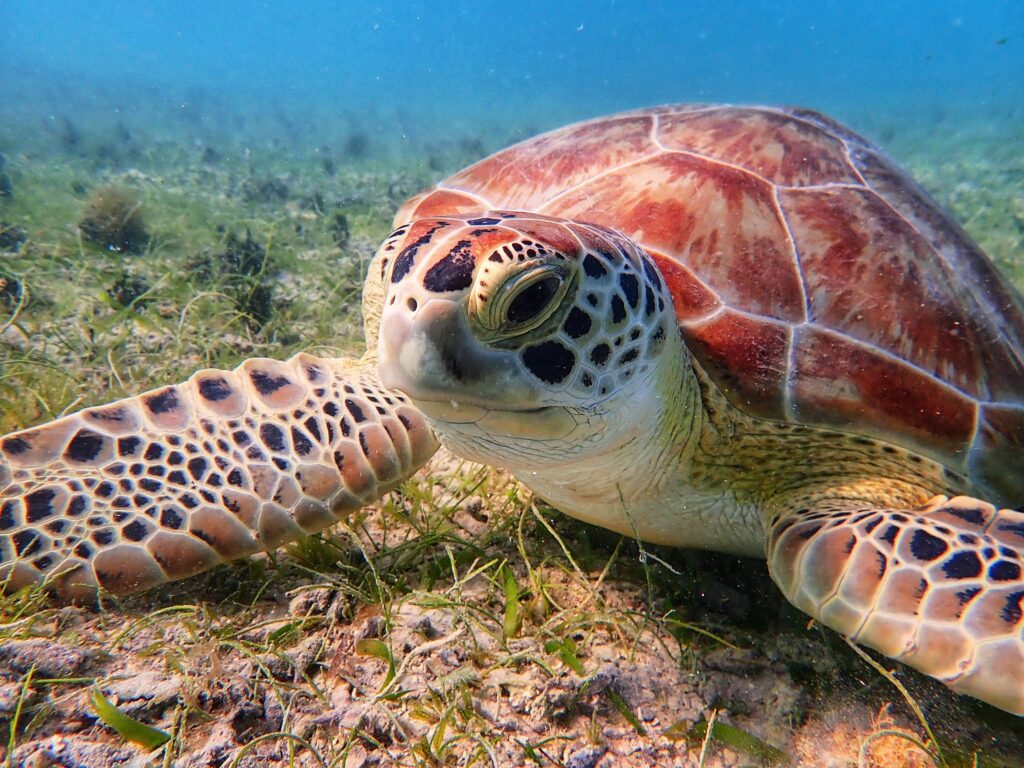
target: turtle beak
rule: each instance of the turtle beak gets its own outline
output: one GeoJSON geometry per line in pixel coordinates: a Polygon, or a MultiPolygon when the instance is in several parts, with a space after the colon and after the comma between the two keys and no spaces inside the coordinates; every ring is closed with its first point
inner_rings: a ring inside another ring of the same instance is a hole
{"type": "Polygon", "coordinates": [[[444,299],[433,298],[413,311],[384,311],[378,347],[378,365],[382,383],[406,394],[425,410],[430,411],[430,402],[453,407],[457,410],[475,411],[477,417],[489,408],[508,399],[508,393],[518,391],[518,371],[513,357],[506,352],[484,348],[469,329],[462,304],[444,299]]]}

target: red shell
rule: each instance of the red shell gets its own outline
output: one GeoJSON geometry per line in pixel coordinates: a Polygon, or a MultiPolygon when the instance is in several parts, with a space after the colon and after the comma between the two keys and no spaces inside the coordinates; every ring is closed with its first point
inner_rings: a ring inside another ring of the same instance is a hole
{"type": "Polygon", "coordinates": [[[966,234],[907,175],[861,137],[824,116],[809,111],[762,108],[677,106],[634,112],[574,125],[526,141],[481,161],[406,204],[399,219],[491,209],[516,209],[593,222],[628,233],[656,259],[672,291],[683,336],[691,351],[736,406],[753,415],[874,435],[920,450],[969,475],[1005,501],[1024,502],[1024,311],[1020,297],[966,234]]]}

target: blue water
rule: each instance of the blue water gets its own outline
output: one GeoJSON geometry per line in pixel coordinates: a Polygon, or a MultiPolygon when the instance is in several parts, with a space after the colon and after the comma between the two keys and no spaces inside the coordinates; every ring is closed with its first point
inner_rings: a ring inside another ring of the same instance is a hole
{"type": "MultiPolygon", "coordinates": [[[[368,117],[371,129],[387,130],[389,117],[399,111],[440,130],[472,124],[481,117],[544,128],[568,119],[636,106],[673,101],[723,101],[802,104],[846,116],[863,112],[941,107],[963,111],[1014,109],[1024,102],[1024,3],[1014,0],[979,3],[960,0],[781,2],[521,2],[245,2],[65,0],[1,0],[0,5],[0,115],[59,109],[95,90],[113,100],[123,86],[148,90],[151,96],[186,100],[200,93],[221,103],[241,97],[301,116],[308,108],[348,110],[368,117]]],[[[131,98],[116,107],[130,113],[131,98]]]]}

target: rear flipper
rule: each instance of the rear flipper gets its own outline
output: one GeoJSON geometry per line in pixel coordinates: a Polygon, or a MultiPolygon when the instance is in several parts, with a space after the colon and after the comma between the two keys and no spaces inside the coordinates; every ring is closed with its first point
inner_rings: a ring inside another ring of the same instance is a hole
{"type": "Polygon", "coordinates": [[[802,610],[840,632],[939,679],[958,692],[971,695],[1013,713],[1024,716],[1024,562],[1024,513],[995,507],[973,498],[939,496],[917,510],[874,509],[855,502],[835,502],[782,515],[770,531],[768,550],[770,572],[789,600],[802,610]]]}
{"type": "Polygon", "coordinates": [[[286,362],[251,359],[233,371],[201,370],[186,382],[83,411],[0,439],[0,578],[8,591],[44,579],[64,599],[92,599],[97,588],[123,595],[204,571],[221,562],[275,547],[322,529],[389,491],[426,462],[438,446],[422,414],[401,394],[381,387],[374,366],[349,360],[321,359],[302,354],[286,362]]]}

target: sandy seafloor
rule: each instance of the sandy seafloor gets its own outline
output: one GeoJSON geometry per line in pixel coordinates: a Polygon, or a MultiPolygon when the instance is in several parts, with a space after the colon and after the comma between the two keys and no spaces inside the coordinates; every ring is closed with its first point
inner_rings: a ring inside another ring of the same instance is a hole
{"type": "MultiPolygon", "coordinates": [[[[258,558],[94,610],[55,607],[36,597],[0,602],[0,761],[25,766],[391,766],[750,766],[772,759],[736,740],[751,733],[805,766],[926,766],[938,763],[909,742],[929,738],[899,691],[841,641],[786,604],[759,561],[638,546],[548,510],[498,471],[480,470],[442,454],[396,495],[352,520],[350,528],[269,559],[258,558]],[[126,714],[173,734],[170,745],[148,753],[99,722],[87,694],[97,687],[126,714]],[[701,724],[712,718],[742,730],[703,740],[701,724]]],[[[579,105],[536,105],[527,113],[477,115],[404,112],[392,104],[370,109],[232,104],[201,91],[171,95],[122,87],[86,94],[29,87],[0,106],[0,425],[5,433],[89,405],[181,379],[200,366],[233,366],[249,355],[358,354],[361,273],[402,200],[425,185],[513,141],[589,113],[579,105]],[[148,239],[137,253],[115,253],[88,243],[78,226],[91,193],[112,183],[137,200],[148,239]]],[[[1024,285],[1024,133],[1020,108],[958,109],[910,105],[900,109],[851,108],[838,116],[883,145],[953,212],[1019,288],[1024,285]]],[[[1024,766],[1022,721],[948,692],[932,680],[884,659],[920,706],[949,765],[1024,766]]]]}

